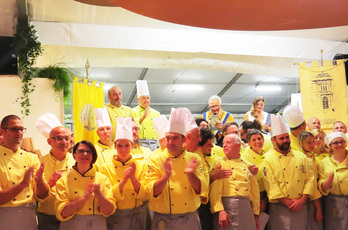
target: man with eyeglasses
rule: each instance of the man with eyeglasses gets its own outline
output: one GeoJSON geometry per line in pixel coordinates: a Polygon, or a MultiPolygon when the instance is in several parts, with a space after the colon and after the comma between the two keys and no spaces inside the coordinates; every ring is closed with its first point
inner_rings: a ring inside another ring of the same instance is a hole
{"type": "Polygon", "coordinates": [[[69,153],[71,137],[71,131],[63,126],[59,126],[54,128],[50,132],[49,137],[47,141],[51,148],[50,152],[40,159],[41,162],[45,162],[44,176],[50,187],[50,191],[49,196],[45,201],[38,203],[38,214],[37,212],[39,227],[40,230],[48,229],[55,230],[59,230],[60,222],[56,217],[56,212],[54,208],[55,198],[55,185],[57,181],[62,175],[64,173],[69,173],[75,163],[75,161],[71,154],[69,153]]]}
{"type": "Polygon", "coordinates": [[[234,118],[232,114],[221,109],[221,99],[219,96],[215,95],[211,97],[208,100],[210,111],[206,112],[201,115],[201,118],[203,118],[208,121],[213,129],[217,129],[214,132],[215,138],[215,142],[217,145],[222,147],[223,137],[221,130],[224,124],[228,122],[234,121],[234,118]]]}
{"type": "Polygon", "coordinates": [[[15,115],[8,115],[2,119],[0,131],[3,137],[3,142],[0,147],[0,225],[0,229],[37,229],[37,225],[34,204],[35,200],[43,200],[47,198],[49,191],[49,187],[44,178],[43,179],[44,164],[40,162],[36,155],[20,149],[20,145],[26,128],[24,128],[23,123],[19,117],[15,115]]]}

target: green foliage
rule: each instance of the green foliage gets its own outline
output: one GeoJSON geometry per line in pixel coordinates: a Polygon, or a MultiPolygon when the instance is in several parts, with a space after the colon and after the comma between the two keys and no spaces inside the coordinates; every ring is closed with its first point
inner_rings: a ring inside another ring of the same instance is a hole
{"type": "Polygon", "coordinates": [[[70,85],[72,81],[71,75],[72,75],[71,71],[69,69],[61,67],[55,65],[53,66],[49,66],[38,71],[37,76],[39,78],[48,78],[54,81],[53,87],[56,92],[58,92],[63,91],[64,97],[64,99],[68,98],[68,97],[70,93],[70,85]]]}
{"type": "Polygon", "coordinates": [[[22,108],[21,113],[27,116],[31,113],[29,108],[31,105],[30,101],[29,96],[34,90],[35,86],[31,84],[31,80],[35,77],[35,71],[33,67],[35,63],[38,56],[42,54],[43,50],[42,49],[41,44],[38,40],[34,26],[29,24],[29,22],[25,21],[26,22],[20,21],[17,26],[15,35],[14,40],[12,44],[15,50],[17,56],[19,75],[21,79],[22,85],[22,95],[15,100],[20,102],[22,108]]]}

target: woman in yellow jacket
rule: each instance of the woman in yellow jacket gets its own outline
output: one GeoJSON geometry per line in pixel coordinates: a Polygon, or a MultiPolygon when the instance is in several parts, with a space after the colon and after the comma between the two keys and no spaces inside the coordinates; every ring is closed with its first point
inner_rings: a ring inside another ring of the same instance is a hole
{"type": "Polygon", "coordinates": [[[97,153],[92,143],[88,141],[81,141],[74,146],[73,151],[73,155],[76,161],[75,165],[70,173],[62,177],[57,181],[56,186],[57,192],[55,206],[57,218],[62,221],[60,225],[60,230],[74,230],[78,229],[99,230],[105,230],[107,229],[105,216],[111,215],[116,210],[115,201],[112,195],[110,181],[106,176],[96,171],[93,165],[97,158],[97,153]]]}
{"type": "Polygon", "coordinates": [[[317,185],[318,175],[318,169],[317,160],[313,151],[314,151],[316,143],[315,142],[315,136],[311,132],[307,131],[301,131],[298,136],[298,140],[300,149],[308,158],[309,163],[314,175],[314,189],[313,196],[307,201],[308,217],[307,226],[306,230],[319,230],[323,229],[323,217],[321,204],[320,200],[321,194],[319,190],[317,185]]]}
{"type": "Polygon", "coordinates": [[[315,147],[313,151],[315,153],[315,157],[318,165],[323,159],[325,159],[326,157],[330,157],[330,151],[327,146],[326,148],[325,141],[325,134],[323,130],[319,129],[315,129],[310,132],[314,135],[315,141],[315,147]]]}
{"type": "Polygon", "coordinates": [[[345,230],[348,229],[348,208],[347,204],[348,190],[348,170],[347,166],[348,162],[347,156],[348,152],[346,149],[347,143],[347,138],[345,134],[341,132],[334,132],[325,137],[325,144],[330,147],[332,153],[331,157],[328,157],[321,161],[319,165],[319,177],[318,186],[323,195],[327,196],[325,199],[324,217],[325,229],[345,230]]]}
{"type": "Polygon", "coordinates": [[[264,141],[264,137],[259,129],[251,129],[247,131],[246,139],[248,144],[248,146],[245,150],[241,156],[243,160],[244,159],[248,162],[252,164],[257,166],[259,169],[257,175],[257,181],[259,186],[260,194],[260,211],[263,212],[266,210],[268,201],[267,195],[263,182],[262,175],[262,171],[260,168],[263,161],[265,157],[264,155],[265,153],[263,149],[264,141]]]}
{"type": "Polygon", "coordinates": [[[142,206],[143,202],[144,201],[149,199],[145,184],[146,180],[147,166],[144,159],[134,159],[131,154],[133,137],[132,136],[132,127],[130,118],[119,118],[118,120],[116,138],[115,144],[116,154],[113,158],[112,162],[105,163],[101,168],[101,172],[111,180],[113,195],[116,200],[117,211],[113,215],[107,218],[107,222],[108,230],[118,229],[127,230],[127,229],[131,230],[144,229],[145,223],[145,208],[148,206],[142,206]]]}

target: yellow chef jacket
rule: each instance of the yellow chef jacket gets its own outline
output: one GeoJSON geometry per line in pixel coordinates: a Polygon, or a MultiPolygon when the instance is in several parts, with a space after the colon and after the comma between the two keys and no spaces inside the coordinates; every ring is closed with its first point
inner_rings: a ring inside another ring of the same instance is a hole
{"type": "Polygon", "coordinates": [[[209,167],[209,171],[210,169],[210,168],[214,161],[219,158],[225,156],[225,155],[222,148],[221,147],[214,144],[214,146],[211,151],[211,155],[204,155],[204,160],[208,163],[209,167]]]}
{"type": "MultiPolygon", "coordinates": [[[[98,172],[93,168],[89,169],[83,176],[78,172],[75,167],[69,174],[62,177],[58,180],[56,184],[56,188],[57,192],[55,205],[56,213],[57,218],[62,221],[66,221],[72,218],[75,214],[82,215],[104,215],[99,209],[97,200],[93,192],[81,209],[80,209],[72,215],[65,218],[61,217],[61,213],[65,206],[68,202],[73,201],[85,195],[86,194],[87,186],[92,183],[99,184],[101,185],[100,189],[106,198],[114,204],[116,202],[113,196],[111,188],[111,184],[108,178],[104,175],[98,172]]],[[[117,209],[115,204],[113,213],[117,209]]]]}
{"type": "Polygon", "coordinates": [[[150,197],[149,208],[155,212],[167,214],[182,214],[196,211],[199,207],[201,203],[200,196],[206,196],[208,193],[208,184],[205,182],[201,158],[194,153],[188,152],[183,148],[183,152],[180,156],[176,157],[169,153],[167,149],[166,150],[150,158],[149,169],[147,177],[148,181],[148,190],[151,196],[150,197]],[[189,161],[195,157],[200,162],[195,173],[201,182],[201,193],[197,194],[192,187],[184,171],[189,161]],[[169,179],[169,180],[162,192],[156,197],[153,196],[153,188],[155,183],[165,172],[163,166],[163,164],[168,157],[171,158],[172,164],[172,174],[169,179]]]}
{"type": "Polygon", "coordinates": [[[145,147],[144,147],[137,145],[137,147],[132,149],[131,152],[132,157],[135,159],[144,159],[147,164],[149,162],[149,158],[153,155],[153,153],[149,148],[145,147]]]}
{"type": "Polygon", "coordinates": [[[331,156],[330,155],[329,153],[321,153],[320,155],[316,154],[315,155],[316,161],[319,166],[319,164],[320,162],[324,159],[331,156]]]}
{"type": "MultiPolygon", "coordinates": [[[[69,173],[75,163],[75,161],[73,157],[70,153],[67,153],[65,158],[61,161],[55,159],[53,155],[50,153],[40,158],[40,162],[45,162],[44,173],[45,179],[47,182],[55,171],[61,171],[63,176],[69,173]]],[[[54,185],[50,190],[48,198],[43,202],[39,202],[38,205],[38,212],[40,212],[49,215],[56,215],[55,208],[54,210],[54,205],[56,198],[56,188],[54,185]]]]}
{"type": "Polygon", "coordinates": [[[95,168],[96,166],[96,170],[99,171],[99,170],[104,163],[111,162],[113,158],[113,157],[116,153],[116,151],[113,144],[111,148],[109,146],[101,144],[99,141],[93,146],[95,146],[97,153],[97,159],[94,165],[95,168]]]}
{"type": "Polygon", "coordinates": [[[217,166],[221,164],[221,169],[231,169],[232,173],[231,177],[222,179],[216,180],[210,185],[210,204],[212,213],[218,212],[224,209],[221,197],[232,197],[230,196],[248,197],[250,201],[255,215],[259,215],[260,211],[260,195],[259,188],[257,182],[256,177],[252,175],[249,171],[248,167],[250,163],[241,158],[234,159],[230,159],[226,156],[219,159],[212,164],[211,171],[213,172],[217,166]]]}
{"type": "Polygon", "coordinates": [[[106,108],[110,117],[110,120],[113,127],[113,140],[115,140],[117,128],[117,121],[118,117],[122,117],[126,118],[128,117],[132,117],[133,120],[136,121],[136,117],[134,112],[130,107],[122,105],[119,108],[109,103],[109,104],[106,105],[106,108]]]}
{"type": "Polygon", "coordinates": [[[134,108],[133,107],[137,121],[140,125],[139,134],[139,139],[149,139],[156,140],[158,139],[157,134],[154,128],[153,119],[154,118],[160,116],[160,113],[156,110],[152,108],[151,107],[147,117],[143,120],[141,124],[140,123],[139,121],[142,116],[144,115],[145,109],[139,106],[138,106],[134,108]]]}
{"type": "MultiPolygon", "coordinates": [[[[157,149],[153,151],[153,155],[155,155],[161,152],[162,152],[161,147],[157,148],[157,149]]],[[[164,150],[163,149],[163,151],[164,151],[164,150]]]]}
{"type": "Polygon", "coordinates": [[[314,180],[313,173],[310,167],[307,157],[302,153],[298,151],[291,150],[286,156],[280,153],[275,150],[271,150],[266,154],[260,170],[262,170],[263,174],[263,179],[264,185],[268,195],[269,200],[272,204],[278,202],[278,199],[286,197],[290,199],[298,199],[304,194],[313,195],[314,187],[314,180]]]}
{"type": "Polygon", "coordinates": [[[289,135],[291,142],[291,146],[292,150],[300,151],[300,147],[299,144],[297,136],[296,138],[290,131],[289,135]]]}
{"type": "Polygon", "coordinates": [[[118,209],[132,209],[141,206],[144,201],[149,199],[149,195],[146,189],[146,175],[148,167],[144,160],[136,160],[132,158],[123,164],[117,160],[117,155],[115,155],[112,161],[105,164],[101,167],[101,172],[109,178],[112,186],[113,195],[116,200],[116,205],[118,209]],[[130,166],[132,162],[135,162],[136,168],[135,176],[141,184],[140,188],[139,193],[135,193],[133,185],[130,179],[125,183],[122,194],[119,189],[119,183],[122,181],[124,173],[130,166]]]}
{"type": "Polygon", "coordinates": [[[339,195],[348,195],[348,170],[347,165],[346,165],[348,160],[347,158],[342,162],[341,163],[335,160],[331,157],[327,157],[320,162],[319,167],[319,176],[318,187],[320,191],[321,191],[323,195],[328,195],[329,193],[339,195]],[[321,188],[321,184],[328,179],[329,175],[331,174],[334,173],[334,177],[333,181],[332,186],[329,190],[325,191],[324,192],[321,188]]]}
{"type": "Polygon", "coordinates": [[[1,207],[16,207],[24,204],[33,203],[35,200],[42,201],[45,199],[39,199],[36,195],[36,186],[34,177],[36,173],[40,166],[39,158],[35,154],[27,152],[19,148],[15,153],[12,150],[0,145],[0,190],[8,189],[14,185],[19,184],[23,179],[24,174],[30,167],[34,167],[33,175],[29,184],[29,186],[22,190],[15,198],[8,202],[0,206],[1,207]]]}
{"type": "MultiPolygon", "coordinates": [[[[210,169],[210,166],[207,161],[206,163],[205,156],[198,148],[195,152],[201,159],[202,160],[203,172],[205,180],[205,183],[209,184],[210,182],[210,177],[209,173],[210,169]]],[[[205,197],[202,197],[201,202],[204,204],[208,203],[209,197],[207,194],[205,197]]]]}
{"type": "Polygon", "coordinates": [[[250,148],[247,148],[245,152],[241,155],[242,159],[243,159],[249,162],[254,165],[256,165],[259,169],[257,176],[257,180],[259,187],[260,192],[264,192],[265,190],[265,188],[263,183],[263,179],[261,167],[262,163],[265,158],[265,154],[264,153],[261,155],[255,152],[249,147],[250,148]]]}
{"type": "Polygon", "coordinates": [[[316,161],[315,155],[314,153],[306,152],[308,153],[304,153],[308,158],[309,164],[311,169],[313,173],[314,179],[314,188],[313,197],[312,195],[311,200],[315,200],[320,198],[322,195],[318,188],[318,179],[319,175],[318,170],[318,165],[316,161]]]}

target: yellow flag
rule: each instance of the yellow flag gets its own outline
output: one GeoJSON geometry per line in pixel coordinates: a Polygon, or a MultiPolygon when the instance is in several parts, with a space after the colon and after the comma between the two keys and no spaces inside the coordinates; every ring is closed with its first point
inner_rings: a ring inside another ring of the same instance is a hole
{"type": "Polygon", "coordinates": [[[337,121],[343,121],[346,125],[348,121],[347,108],[346,84],[344,60],[339,60],[334,64],[330,61],[324,61],[324,66],[319,66],[319,62],[312,62],[310,67],[306,66],[306,63],[300,63],[299,71],[300,81],[300,87],[302,96],[303,114],[305,119],[307,120],[312,117],[317,117],[321,122],[322,129],[329,132],[332,131],[333,124],[337,121]]]}
{"type": "Polygon", "coordinates": [[[85,118],[88,116],[83,117],[88,113],[86,113],[82,116],[84,124],[82,124],[81,119],[81,111],[87,109],[92,110],[87,114],[94,114],[93,108],[99,108],[103,107],[104,103],[104,97],[103,84],[100,84],[100,86],[96,86],[96,82],[94,80],[90,86],[85,78],[82,83],[78,83],[78,78],[74,78],[73,85],[73,107],[74,127],[75,143],[83,140],[87,140],[94,144],[98,141],[98,137],[95,130],[91,129],[87,127],[94,127],[93,123],[95,123],[95,117],[90,115],[88,117],[92,119],[85,118]]]}

